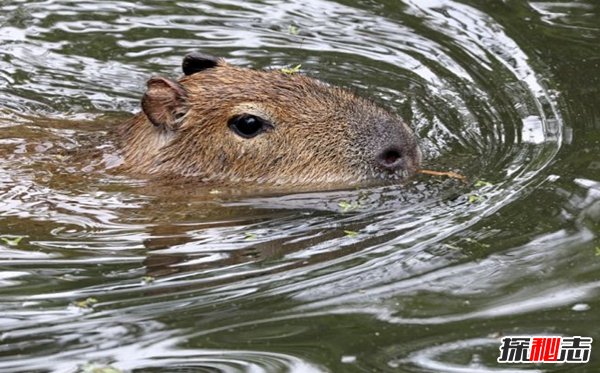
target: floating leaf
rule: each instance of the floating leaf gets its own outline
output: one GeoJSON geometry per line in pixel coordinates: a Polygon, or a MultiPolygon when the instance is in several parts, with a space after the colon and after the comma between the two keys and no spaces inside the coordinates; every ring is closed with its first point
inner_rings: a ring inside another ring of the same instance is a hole
{"type": "Polygon", "coordinates": [[[253,233],[249,232],[245,232],[244,234],[245,236],[245,240],[255,240],[257,239],[257,235],[253,233]]]}
{"type": "Polygon", "coordinates": [[[600,256],[600,246],[599,246],[595,248],[595,254],[596,256],[600,256]]]}
{"type": "Polygon", "coordinates": [[[302,65],[300,64],[290,68],[282,68],[280,71],[285,74],[290,75],[297,73],[300,71],[302,65]]]}
{"type": "Polygon", "coordinates": [[[1,236],[0,239],[8,245],[11,246],[18,246],[22,239],[26,237],[24,236],[1,236]]]}
{"type": "Polygon", "coordinates": [[[76,307],[87,309],[89,309],[93,307],[93,305],[97,303],[99,301],[97,299],[92,297],[88,297],[87,299],[81,301],[77,301],[73,303],[76,307]]]}
{"type": "Polygon", "coordinates": [[[299,29],[298,27],[294,25],[290,25],[288,29],[288,32],[293,35],[298,35],[299,33],[299,29]]]}
{"type": "Polygon", "coordinates": [[[145,276],[143,277],[142,278],[142,282],[145,284],[150,284],[154,282],[155,280],[156,279],[152,276],[145,276]]]}
{"type": "Polygon", "coordinates": [[[355,202],[342,201],[338,203],[338,205],[342,212],[347,212],[355,210],[359,207],[359,203],[355,202]]]}
{"type": "Polygon", "coordinates": [[[122,371],[109,365],[103,365],[92,363],[87,363],[82,366],[81,365],[80,372],[83,373],[122,373],[122,371]]]}
{"type": "Polygon", "coordinates": [[[478,188],[492,186],[493,184],[489,182],[482,180],[477,180],[474,185],[474,186],[478,188]]]}
{"type": "Polygon", "coordinates": [[[353,238],[358,236],[359,234],[358,232],[349,230],[344,230],[345,235],[348,237],[353,238]]]}
{"type": "Polygon", "coordinates": [[[474,194],[473,195],[469,195],[468,200],[468,202],[472,204],[477,202],[481,201],[482,197],[478,195],[474,194]]]}

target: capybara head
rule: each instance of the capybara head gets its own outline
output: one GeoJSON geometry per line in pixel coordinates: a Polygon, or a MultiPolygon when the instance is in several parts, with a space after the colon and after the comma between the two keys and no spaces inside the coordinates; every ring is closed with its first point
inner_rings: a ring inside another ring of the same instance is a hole
{"type": "Polygon", "coordinates": [[[195,53],[186,56],[183,62],[184,76],[177,81],[162,77],[154,77],[149,80],[142,102],[143,111],[130,120],[123,128],[125,167],[135,172],[174,177],[190,177],[220,183],[258,183],[276,185],[302,185],[335,184],[350,185],[367,182],[400,181],[413,174],[419,166],[421,155],[414,134],[401,119],[351,92],[299,74],[276,71],[260,71],[232,66],[220,58],[195,53]]]}

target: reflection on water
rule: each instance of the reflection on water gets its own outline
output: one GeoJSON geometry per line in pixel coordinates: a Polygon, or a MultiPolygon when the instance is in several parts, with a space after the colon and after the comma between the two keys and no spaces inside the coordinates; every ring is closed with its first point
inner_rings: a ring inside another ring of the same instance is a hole
{"type": "MultiPolygon", "coordinates": [[[[449,1],[202,1],[5,1],[0,6],[0,340],[0,372],[69,372],[111,367],[126,372],[193,371],[253,372],[394,371],[429,372],[544,371],[548,367],[500,366],[496,361],[500,335],[521,334],[581,335],[600,338],[593,328],[599,290],[600,175],[599,168],[599,60],[594,48],[600,40],[600,11],[594,1],[468,4],[449,1]],[[145,81],[153,74],[177,76],[182,55],[195,50],[216,54],[238,65],[259,68],[301,64],[304,72],[371,97],[407,118],[421,138],[428,168],[458,171],[468,176],[469,183],[422,176],[401,187],[392,186],[328,192],[218,188],[195,185],[165,185],[112,172],[119,159],[113,132],[116,124],[137,110],[145,81]]],[[[591,363],[570,370],[595,371],[600,365],[593,351],[591,363]]]]}

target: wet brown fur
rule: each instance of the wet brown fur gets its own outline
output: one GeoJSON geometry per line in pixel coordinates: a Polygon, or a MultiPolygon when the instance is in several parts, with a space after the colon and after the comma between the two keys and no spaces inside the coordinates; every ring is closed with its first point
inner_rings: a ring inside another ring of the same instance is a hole
{"type": "MultiPolygon", "coordinates": [[[[420,155],[414,134],[399,118],[348,91],[299,74],[285,74],[279,71],[260,71],[232,66],[219,59],[218,66],[182,77],[178,82],[186,93],[184,108],[185,115],[168,126],[154,126],[143,110],[122,126],[122,132],[125,166],[129,171],[166,177],[192,177],[201,180],[227,183],[248,182],[282,185],[353,184],[375,180],[400,180],[413,173],[419,167],[420,155]],[[231,131],[227,123],[231,117],[244,113],[258,115],[270,121],[275,128],[250,139],[242,138],[231,131]],[[392,143],[400,144],[405,165],[402,171],[392,172],[381,169],[375,162],[376,153],[392,143]]],[[[167,96],[162,104],[170,110],[167,96]]]]}

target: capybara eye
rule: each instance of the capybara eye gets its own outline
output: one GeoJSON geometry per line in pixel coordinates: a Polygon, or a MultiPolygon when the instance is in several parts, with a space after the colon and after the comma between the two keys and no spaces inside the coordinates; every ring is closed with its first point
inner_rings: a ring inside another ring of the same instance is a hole
{"type": "Polygon", "coordinates": [[[230,129],[238,135],[242,137],[247,139],[252,138],[258,135],[266,130],[270,127],[270,123],[263,119],[259,117],[252,115],[245,114],[243,115],[235,116],[229,120],[229,125],[230,129]]]}

